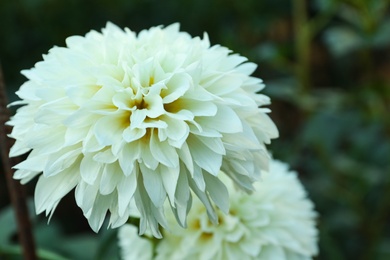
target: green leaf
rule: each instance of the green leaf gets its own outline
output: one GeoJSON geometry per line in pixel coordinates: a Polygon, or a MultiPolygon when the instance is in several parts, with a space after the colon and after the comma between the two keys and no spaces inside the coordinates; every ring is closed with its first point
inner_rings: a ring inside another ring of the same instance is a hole
{"type": "Polygon", "coordinates": [[[68,257],[72,259],[81,259],[86,260],[91,259],[95,259],[95,255],[98,250],[98,235],[79,235],[77,236],[70,236],[65,239],[60,240],[61,247],[61,251],[68,257]]]}
{"type": "Polygon", "coordinates": [[[336,57],[339,57],[350,53],[364,46],[365,42],[361,35],[355,30],[350,27],[344,26],[339,26],[337,27],[333,27],[328,29],[324,34],[324,40],[332,54],[336,57]]]}
{"type": "Polygon", "coordinates": [[[117,234],[117,230],[111,229],[107,229],[109,230],[102,231],[98,248],[97,254],[95,259],[119,259],[119,255],[117,234]]]}
{"type": "MultiPolygon", "coordinates": [[[[0,256],[7,256],[11,258],[12,259],[22,259],[23,252],[22,251],[22,247],[18,245],[2,245],[4,246],[0,246],[0,256]]],[[[66,258],[62,257],[62,256],[50,251],[42,249],[38,249],[36,253],[37,253],[37,257],[41,260],[68,260],[68,258],[66,258]]],[[[5,258],[8,259],[10,258],[5,258]]]]}
{"type": "Polygon", "coordinates": [[[387,46],[390,42],[390,18],[382,22],[375,34],[373,40],[373,45],[379,47],[387,47],[387,46]]]}
{"type": "Polygon", "coordinates": [[[5,208],[0,212],[0,228],[1,232],[0,233],[0,245],[4,245],[9,243],[9,238],[18,231],[17,230],[17,229],[15,221],[15,216],[13,210],[11,206],[9,206],[5,208]]]}

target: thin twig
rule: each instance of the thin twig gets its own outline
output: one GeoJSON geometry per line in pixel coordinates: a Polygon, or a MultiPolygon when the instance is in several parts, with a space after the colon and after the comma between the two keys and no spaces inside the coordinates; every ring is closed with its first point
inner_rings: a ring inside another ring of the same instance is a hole
{"type": "Polygon", "coordinates": [[[16,218],[18,225],[19,237],[19,241],[23,249],[23,255],[25,260],[33,260],[37,259],[36,255],[34,238],[33,237],[30,219],[25,198],[25,191],[19,182],[13,179],[13,171],[12,166],[18,162],[18,158],[9,158],[8,154],[11,146],[13,145],[13,141],[6,135],[10,133],[10,128],[4,124],[9,120],[10,114],[7,108],[8,101],[7,100],[4,80],[1,65],[0,66],[0,147],[2,163],[12,205],[15,211],[16,218]]]}

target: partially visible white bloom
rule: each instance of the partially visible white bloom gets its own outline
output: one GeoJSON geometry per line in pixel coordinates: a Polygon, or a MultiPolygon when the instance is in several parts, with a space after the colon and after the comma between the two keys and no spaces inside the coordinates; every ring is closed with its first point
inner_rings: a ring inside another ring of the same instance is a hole
{"type": "Polygon", "coordinates": [[[315,220],[316,214],[313,208],[313,203],[308,199],[305,191],[298,179],[295,172],[288,171],[287,165],[277,161],[273,161],[270,166],[270,173],[264,174],[263,181],[255,184],[257,191],[250,195],[235,189],[233,183],[228,179],[224,180],[229,190],[231,206],[229,214],[225,215],[218,211],[219,225],[211,224],[206,213],[199,200],[194,200],[193,206],[188,216],[188,228],[184,229],[178,226],[172,218],[170,222],[171,230],[163,233],[164,237],[156,248],[157,255],[155,259],[186,260],[202,260],[271,259],[285,260],[298,259],[310,259],[317,254],[317,230],[315,226],[315,220]]]}
{"type": "Polygon", "coordinates": [[[137,227],[129,224],[124,224],[126,225],[121,226],[118,232],[119,245],[120,249],[121,258],[124,260],[152,260],[154,248],[150,240],[143,238],[138,235],[138,231],[137,227]]]}
{"type": "Polygon", "coordinates": [[[109,212],[111,227],[119,227],[127,221],[130,213],[129,205],[134,199],[141,216],[140,233],[144,232],[149,226],[154,236],[160,237],[159,224],[166,227],[163,205],[167,198],[180,225],[185,226],[187,212],[191,204],[191,189],[206,207],[211,221],[217,222],[217,215],[210,203],[214,202],[222,211],[229,212],[228,193],[219,176],[220,169],[226,172],[242,190],[251,191],[253,182],[259,179],[261,170],[267,170],[269,157],[265,145],[278,135],[277,129],[267,114],[270,110],[260,106],[269,104],[269,97],[257,93],[264,87],[261,80],[250,76],[256,68],[255,64],[221,46],[211,46],[207,36],[192,38],[189,34],[179,31],[178,23],[167,27],[155,27],[136,34],[128,29],[122,30],[109,22],[102,32],[91,31],[85,37],[73,36],[66,39],[66,47],[54,47],[32,69],[22,72],[29,79],[16,94],[22,99],[15,104],[25,104],[8,123],[13,126],[11,137],[17,139],[9,154],[14,157],[30,151],[26,160],[15,166],[17,170],[14,177],[24,183],[39,175],[35,193],[36,213],[52,214],[62,198],[74,188],[77,205],[81,208],[93,230],[98,231],[109,212]]]}

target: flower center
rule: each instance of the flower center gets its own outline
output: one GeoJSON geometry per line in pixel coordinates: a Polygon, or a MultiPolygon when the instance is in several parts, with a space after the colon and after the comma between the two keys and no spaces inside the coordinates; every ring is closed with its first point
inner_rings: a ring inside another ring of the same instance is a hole
{"type": "Polygon", "coordinates": [[[154,78],[152,75],[149,79],[149,84],[147,85],[152,86],[154,83],[154,78]]]}
{"type": "Polygon", "coordinates": [[[213,236],[213,233],[209,232],[202,232],[201,236],[198,238],[202,241],[206,241],[210,240],[213,236]]]}
{"type": "Polygon", "coordinates": [[[140,110],[144,109],[148,109],[149,107],[148,103],[146,102],[145,101],[144,97],[141,97],[143,98],[139,101],[136,101],[135,103],[135,107],[140,110]]]}

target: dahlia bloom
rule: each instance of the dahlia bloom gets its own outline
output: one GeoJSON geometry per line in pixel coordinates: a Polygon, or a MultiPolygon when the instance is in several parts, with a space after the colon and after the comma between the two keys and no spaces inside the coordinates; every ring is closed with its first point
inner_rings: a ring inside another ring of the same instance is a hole
{"type": "Polygon", "coordinates": [[[231,206],[229,214],[223,214],[218,210],[219,224],[215,225],[210,222],[202,204],[198,199],[194,199],[192,208],[188,216],[188,228],[184,229],[176,224],[173,216],[167,218],[171,229],[163,231],[164,238],[154,247],[150,240],[137,236],[136,232],[130,233],[126,231],[127,225],[119,230],[119,241],[123,259],[134,260],[127,252],[132,248],[136,250],[130,243],[124,244],[123,241],[132,241],[136,245],[140,239],[145,243],[149,243],[148,248],[152,248],[155,257],[148,256],[148,260],[153,259],[157,260],[170,259],[175,260],[188,259],[201,260],[270,259],[286,260],[297,259],[310,259],[317,254],[317,230],[315,226],[315,219],[316,215],[312,202],[308,199],[305,191],[298,179],[295,172],[288,171],[287,165],[278,161],[272,161],[270,167],[270,172],[263,174],[263,180],[255,184],[256,190],[251,196],[235,188],[233,183],[230,179],[222,178],[229,190],[231,206]]]}
{"type": "Polygon", "coordinates": [[[53,47],[33,69],[21,71],[28,79],[16,94],[22,99],[12,104],[24,104],[8,124],[13,126],[12,136],[16,141],[10,152],[10,157],[30,152],[26,160],[17,165],[14,177],[24,183],[39,175],[35,191],[36,214],[43,212],[51,216],[61,199],[74,188],[76,201],[95,232],[99,230],[108,212],[110,217],[109,226],[116,227],[123,225],[129,217],[129,205],[134,199],[141,216],[140,229],[142,234],[149,225],[154,236],[160,237],[159,225],[166,227],[163,203],[168,199],[179,224],[185,226],[186,216],[191,204],[191,189],[205,206],[212,222],[217,222],[217,215],[211,204],[212,200],[224,213],[228,211],[228,193],[219,176],[220,170],[224,170],[239,187],[248,192],[253,189],[252,183],[260,178],[260,170],[266,170],[269,158],[265,145],[278,135],[277,129],[267,114],[270,110],[261,106],[269,104],[269,97],[256,93],[264,88],[261,80],[250,76],[257,66],[222,46],[211,46],[207,36],[192,38],[189,34],[179,31],[179,25],[175,24],[165,28],[157,27],[142,31],[137,35],[128,29],[123,30],[109,22],[102,32],[90,31],[85,37],[73,36],[66,39],[66,47],[53,47]]]}

